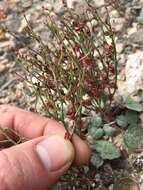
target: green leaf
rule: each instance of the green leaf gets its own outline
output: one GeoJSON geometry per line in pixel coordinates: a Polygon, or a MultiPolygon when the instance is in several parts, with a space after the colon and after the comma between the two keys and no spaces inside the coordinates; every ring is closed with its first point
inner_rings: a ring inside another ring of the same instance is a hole
{"type": "Polygon", "coordinates": [[[130,153],[135,152],[141,151],[143,148],[143,128],[139,127],[132,127],[128,129],[123,136],[124,142],[128,149],[130,153]]]}
{"type": "Polygon", "coordinates": [[[97,141],[92,147],[94,151],[95,149],[100,155],[102,159],[107,159],[111,160],[117,158],[121,157],[120,156],[120,153],[117,147],[112,143],[108,141],[102,140],[97,141]]]}
{"type": "Polygon", "coordinates": [[[94,112],[92,110],[91,115],[90,127],[97,127],[101,126],[102,122],[102,121],[101,117],[94,112]]]}
{"type": "Polygon", "coordinates": [[[116,130],[114,130],[116,129],[107,124],[106,123],[103,127],[104,132],[106,136],[112,136],[110,137],[114,136],[116,130]]]}
{"type": "Polygon", "coordinates": [[[89,136],[90,134],[92,138],[96,140],[96,139],[100,139],[104,134],[104,132],[102,128],[89,128],[89,136]]]}
{"type": "Polygon", "coordinates": [[[129,125],[128,128],[135,128],[139,126],[137,123],[133,123],[129,125]]]}
{"type": "Polygon", "coordinates": [[[143,108],[140,103],[139,103],[135,101],[129,96],[125,99],[125,107],[131,110],[138,111],[139,112],[143,111],[143,108]]]}
{"type": "Polygon", "coordinates": [[[117,115],[116,121],[118,125],[119,126],[123,128],[127,128],[127,126],[130,127],[136,127],[139,121],[139,113],[136,111],[131,110],[127,110],[123,116],[123,114],[118,116],[117,115]]]}
{"type": "Polygon", "coordinates": [[[125,112],[125,116],[127,120],[128,124],[137,124],[139,121],[139,116],[138,112],[132,110],[128,110],[125,112]]]}
{"type": "Polygon", "coordinates": [[[94,152],[91,158],[91,162],[93,166],[95,166],[98,170],[99,167],[103,165],[104,161],[103,160],[99,155],[99,154],[94,152]]]}
{"type": "Polygon", "coordinates": [[[125,115],[119,115],[118,117],[117,115],[116,121],[118,125],[119,126],[123,128],[126,128],[128,124],[127,119],[125,115]]]}
{"type": "Polygon", "coordinates": [[[139,16],[138,18],[137,16],[137,21],[141,24],[143,24],[143,16],[139,16]]]}

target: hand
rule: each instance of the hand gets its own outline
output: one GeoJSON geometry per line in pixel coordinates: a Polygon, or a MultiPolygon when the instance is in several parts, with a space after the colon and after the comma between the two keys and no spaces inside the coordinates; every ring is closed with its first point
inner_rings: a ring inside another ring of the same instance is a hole
{"type": "MultiPolygon", "coordinates": [[[[26,142],[0,151],[0,190],[47,190],[47,188],[56,182],[59,178],[71,165],[74,162],[79,165],[89,162],[90,150],[87,144],[74,134],[73,138],[72,143],[68,140],[64,139],[65,130],[63,126],[57,122],[53,120],[25,111],[24,110],[7,105],[0,105],[0,125],[4,128],[10,128],[15,130],[23,136],[30,140],[26,142]]],[[[2,140],[2,134],[0,140],[2,140]]]]}

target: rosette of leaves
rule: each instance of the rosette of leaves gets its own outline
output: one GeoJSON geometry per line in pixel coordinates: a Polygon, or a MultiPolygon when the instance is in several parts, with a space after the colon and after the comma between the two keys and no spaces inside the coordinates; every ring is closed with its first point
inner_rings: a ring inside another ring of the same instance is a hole
{"type": "Polygon", "coordinates": [[[108,141],[104,140],[99,140],[92,146],[93,152],[93,154],[91,159],[91,163],[98,168],[104,163],[104,160],[111,160],[116,159],[120,157],[120,152],[118,148],[112,143],[108,141]]]}
{"type": "Polygon", "coordinates": [[[100,115],[95,113],[95,112],[92,111],[91,113],[91,117],[88,129],[88,134],[95,140],[101,139],[103,136],[112,137],[113,137],[116,131],[116,129],[112,127],[110,123],[108,124],[104,124],[100,115]]]}
{"type": "Polygon", "coordinates": [[[100,116],[95,113],[96,112],[90,112],[92,113],[91,120],[89,127],[89,134],[95,141],[94,145],[92,147],[93,152],[92,154],[91,163],[98,168],[104,163],[104,160],[110,160],[115,159],[120,157],[120,152],[118,148],[112,143],[106,140],[102,140],[103,136],[109,136],[109,137],[114,135],[115,131],[115,129],[108,124],[103,124],[103,122],[100,116]]]}

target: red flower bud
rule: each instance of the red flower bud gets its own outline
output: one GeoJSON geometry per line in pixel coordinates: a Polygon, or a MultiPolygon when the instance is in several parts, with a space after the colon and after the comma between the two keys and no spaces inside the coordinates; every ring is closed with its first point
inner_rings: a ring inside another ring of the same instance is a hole
{"type": "Polygon", "coordinates": [[[89,99],[83,101],[83,106],[87,107],[91,105],[91,100],[87,100],[89,99]]]}
{"type": "Polygon", "coordinates": [[[113,52],[113,46],[112,45],[108,45],[108,43],[105,47],[106,53],[108,56],[111,56],[113,52]]]}
{"type": "Polygon", "coordinates": [[[113,74],[115,74],[115,69],[113,65],[111,64],[109,64],[109,71],[113,74]]]}
{"type": "Polygon", "coordinates": [[[67,114],[67,115],[70,120],[74,120],[75,118],[75,113],[71,111],[70,110],[67,114]]]}
{"type": "Polygon", "coordinates": [[[65,132],[64,139],[66,140],[70,140],[71,138],[70,134],[67,132],[65,132]]]}
{"type": "Polygon", "coordinates": [[[90,58],[86,58],[83,60],[84,66],[90,67],[89,66],[91,67],[93,64],[92,60],[90,58]]]}
{"type": "Polygon", "coordinates": [[[79,53],[80,51],[80,46],[79,45],[75,45],[73,48],[74,53],[79,53]]]}

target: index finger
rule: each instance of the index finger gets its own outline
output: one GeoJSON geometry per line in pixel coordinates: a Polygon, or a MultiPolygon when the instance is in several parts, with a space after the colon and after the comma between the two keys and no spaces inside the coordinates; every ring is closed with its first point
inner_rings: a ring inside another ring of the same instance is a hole
{"type": "Polygon", "coordinates": [[[32,139],[41,136],[46,135],[57,134],[61,134],[61,135],[65,133],[65,131],[64,127],[60,123],[48,118],[46,118],[31,112],[23,110],[19,108],[8,105],[1,105],[0,108],[0,125],[4,128],[10,128],[16,131],[21,135],[28,139],[32,139]]]}
{"type": "MultiPolygon", "coordinates": [[[[11,106],[7,105],[6,105],[1,105],[0,108],[0,125],[4,128],[8,128],[12,129],[16,131],[24,137],[28,139],[38,138],[36,137],[51,135],[56,134],[60,135],[64,137],[65,131],[63,125],[56,121],[27,111],[11,106]]],[[[80,165],[88,162],[91,154],[90,149],[86,142],[82,140],[76,135],[74,135],[72,139],[72,142],[75,149],[75,162],[80,165]]]]}

